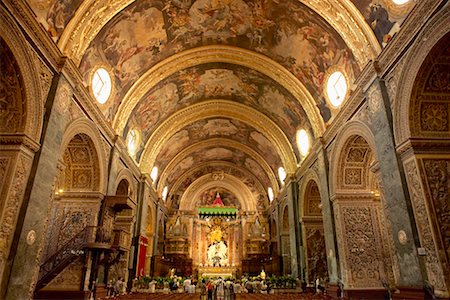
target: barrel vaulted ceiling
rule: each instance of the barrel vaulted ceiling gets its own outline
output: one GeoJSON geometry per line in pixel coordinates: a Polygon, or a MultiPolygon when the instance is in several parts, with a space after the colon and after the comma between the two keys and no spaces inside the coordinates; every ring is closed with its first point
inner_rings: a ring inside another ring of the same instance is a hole
{"type": "Polygon", "coordinates": [[[414,2],[398,5],[390,0],[251,0],[104,0],[28,0],[36,16],[62,51],[78,65],[86,87],[90,90],[93,73],[100,67],[107,70],[112,79],[112,92],[105,104],[97,104],[111,125],[125,141],[132,130],[139,133],[139,143],[133,157],[144,173],[149,174],[155,165],[160,171],[154,185],[159,194],[168,186],[168,203],[173,209],[199,204],[216,191],[221,192],[227,201],[248,209],[264,209],[268,204],[267,188],[272,188],[276,195],[282,186],[277,169],[281,166],[291,175],[304,158],[297,147],[296,134],[301,128],[306,131],[312,143],[322,135],[340,109],[331,105],[325,94],[325,84],[330,74],[337,70],[344,73],[350,92],[354,82],[367,62],[375,58],[401,25],[414,2]],[[185,203],[179,203],[188,197],[198,197],[185,203]]]}

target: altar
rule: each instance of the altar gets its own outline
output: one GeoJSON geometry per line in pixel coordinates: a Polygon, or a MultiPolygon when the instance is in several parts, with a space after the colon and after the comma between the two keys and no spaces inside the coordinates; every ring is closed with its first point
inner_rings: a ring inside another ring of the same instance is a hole
{"type": "Polygon", "coordinates": [[[236,275],[236,268],[234,267],[229,266],[219,267],[210,266],[206,266],[204,267],[200,267],[198,268],[199,276],[202,277],[207,277],[216,278],[221,277],[223,278],[232,277],[236,275]]]}

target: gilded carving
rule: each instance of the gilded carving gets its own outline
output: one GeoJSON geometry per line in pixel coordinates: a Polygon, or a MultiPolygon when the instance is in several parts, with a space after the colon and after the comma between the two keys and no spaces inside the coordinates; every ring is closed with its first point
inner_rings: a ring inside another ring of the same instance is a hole
{"type": "Polygon", "coordinates": [[[429,218],[427,211],[427,206],[425,202],[424,195],[417,168],[415,161],[411,160],[405,164],[406,176],[408,183],[408,187],[410,194],[416,222],[418,229],[420,242],[422,247],[425,248],[427,255],[425,256],[426,264],[426,269],[429,282],[437,289],[441,290],[445,290],[446,288],[443,271],[437,255],[437,250],[435,246],[433,235],[429,218]]]}
{"type": "Polygon", "coordinates": [[[381,287],[381,278],[384,278],[384,272],[381,266],[381,255],[379,246],[380,242],[380,233],[377,224],[378,222],[376,213],[373,207],[353,206],[344,206],[342,209],[342,230],[345,237],[344,244],[345,259],[348,265],[348,287],[381,287]]]}
{"type": "Polygon", "coordinates": [[[1,69],[0,78],[0,132],[7,132],[12,133],[24,130],[24,123],[26,115],[24,104],[25,96],[23,93],[23,81],[18,64],[13,54],[3,39],[0,38],[0,71],[1,69]]]}
{"type": "Polygon", "coordinates": [[[362,183],[362,169],[358,168],[346,168],[344,171],[345,185],[361,185],[362,183]]]}
{"type": "Polygon", "coordinates": [[[450,159],[424,159],[423,161],[428,184],[431,192],[431,199],[436,217],[436,222],[440,231],[440,233],[446,260],[450,261],[450,201],[449,203],[450,195],[450,159]]]}
{"type": "Polygon", "coordinates": [[[25,189],[25,185],[30,167],[30,160],[22,156],[21,155],[18,159],[13,180],[6,201],[5,208],[3,212],[0,229],[0,262],[4,261],[8,254],[13,231],[15,225],[20,204],[22,200],[25,189]]]}
{"type": "Polygon", "coordinates": [[[449,118],[448,103],[437,103],[421,102],[420,120],[421,120],[420,124],[423,131],[449,131],[449,118]]]}

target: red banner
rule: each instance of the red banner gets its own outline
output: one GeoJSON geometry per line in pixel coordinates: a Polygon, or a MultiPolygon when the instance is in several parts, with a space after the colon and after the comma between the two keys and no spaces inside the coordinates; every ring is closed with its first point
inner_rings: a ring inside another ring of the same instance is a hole
{"type": "Polygon", "coordinates": [[[136,275],[137,277],[147,275],[144,273],[145,267],[147,250],[148,242],[148,238],[144,236],[140,236],[139,238],[139,242],[138,255],[137,262],[136,275]]]}

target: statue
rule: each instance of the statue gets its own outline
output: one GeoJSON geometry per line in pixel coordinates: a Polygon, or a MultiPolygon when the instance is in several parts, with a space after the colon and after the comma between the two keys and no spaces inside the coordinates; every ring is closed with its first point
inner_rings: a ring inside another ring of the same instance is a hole
{"type": "Polygon", "coordinates": [[[261,279],[264,280],[266,279],[266,274],[264,270],[263,268],[260,274],[261,279]]]}
{"type": "Polygon", "coordinates": [[[175,277],[175,273],[176,269],[175,268],[171,268],[173,269],[170,269],[170,272],[169,277],[173,279],[175,277]]]}

